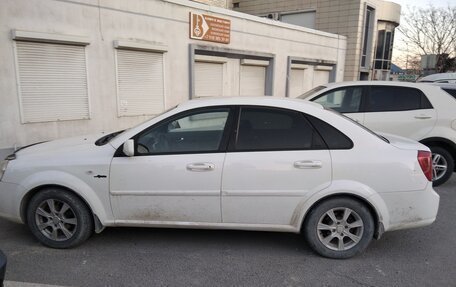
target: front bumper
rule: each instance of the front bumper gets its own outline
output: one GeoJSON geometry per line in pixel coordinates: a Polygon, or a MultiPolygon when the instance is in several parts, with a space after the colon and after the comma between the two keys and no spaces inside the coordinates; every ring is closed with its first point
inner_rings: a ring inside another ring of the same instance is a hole
{"type": "Polygon", "coordinates": [[[420,227],[432,224],[435,220],[438,212],[440,196],[433,190],[431,183],[430,182],[425,190],[417,191],[382,193],[379,194],[384,201],[388,210],[389,216],[389,223],[385,231],[388,231],[420,227]]]}
{"type": "Polygon", "coordinates": [[[23,192],[22,194],[22,189],[20,185],[10,183],[2,182],[0,180],[0,217],[8,219],[15,222],[22,223],[22,220],[20,214],[20,208],[23,192]]]}

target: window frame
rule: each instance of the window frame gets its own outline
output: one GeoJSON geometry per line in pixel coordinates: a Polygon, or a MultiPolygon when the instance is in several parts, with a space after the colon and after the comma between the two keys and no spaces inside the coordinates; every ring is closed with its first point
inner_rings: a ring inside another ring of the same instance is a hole
{"type": "MultiPolygon", "coordinates": [[[[192,154],[224,153],[225,153],[228,145],[229,136],[234,124],[235,117],[235,106],[225,106],[211,106],[200,108],[196,108],[184,111],[171,116],[164,119],[154,124],[138,133],[129,139],[134,139],[134,157],[149,156],[175,155],[192,154]],[[227,119],[222,135],[219,146],[217,150],[186,151],[163,152],[159,153],[152,153],[142,154],[138,153],[138,141],[139,137],[160,125],[169,122],[189,116],[194,115],[195,113],[216,111],[214,110],[227,109],[229,113],[227,119]]],[[[115,156],[125,156],[122,150],[124,145],[121,145],[118,149],[115,156]]]]}

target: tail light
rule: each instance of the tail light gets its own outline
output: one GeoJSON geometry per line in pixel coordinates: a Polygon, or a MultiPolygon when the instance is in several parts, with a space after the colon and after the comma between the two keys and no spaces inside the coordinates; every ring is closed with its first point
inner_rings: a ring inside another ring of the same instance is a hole
{"type": "Polygon", "coordinates": [[[417,157],[421,168],[424,174],[429,181],[432,181],[432,170],[433,172],[432,163],[432,157],[431,152],[427,151],[418,151],[418,155],[417,157]]]}

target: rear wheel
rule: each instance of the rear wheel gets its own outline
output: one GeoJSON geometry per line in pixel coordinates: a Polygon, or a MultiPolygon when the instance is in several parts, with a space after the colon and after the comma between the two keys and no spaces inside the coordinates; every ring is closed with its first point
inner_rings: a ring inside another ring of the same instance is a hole
{"type": "Polygon", "coordinates": [[[45,245],[54,248],[71,248],[83,242],[90,237],[94,228],[93,221],[90,210],[83,201],[73,194],[63,189],[51,188],[39,192],[32,198],[28,206],[27,213],[27,220],[29,228],[37,239],[45,245]]]}
{"type": "Polygon", "coordinates": [[[434,146],[430,147],[432,153],[433,173],[433,186],[438,186],[446,182],[451,176],[454,170],[454,160],[452,156],[446,149],[440,147],[434,146]]]}
{"type": "Polygon", "coordinates": [[[313,208],[307,216],[303,230],[305,238],[313,250],[324,257],[339,259],[349,258],[365,250],[373,237],[374,231],[374,222],[371,214],[368,208],[362,202],[348,198],[334,198],[325,201],[313,208]]]}

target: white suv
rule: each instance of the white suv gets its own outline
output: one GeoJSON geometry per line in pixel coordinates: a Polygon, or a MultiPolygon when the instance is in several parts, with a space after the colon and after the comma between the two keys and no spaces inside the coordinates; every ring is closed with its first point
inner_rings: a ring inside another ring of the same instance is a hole
{"type": "Polygon", "coordinates": [[[333,83],[318,87],[299,97],[319,104],[345,114],[356,121],[375,131],[395,134],[416,140],[428,146],[433,153],[433,177],[435,186],[442,184],[450,178],[455,169],[456,149],[456,99],[439,87],[426,84],[373,81],[359,81],[357,82],[349,82],[333,83]]]}

